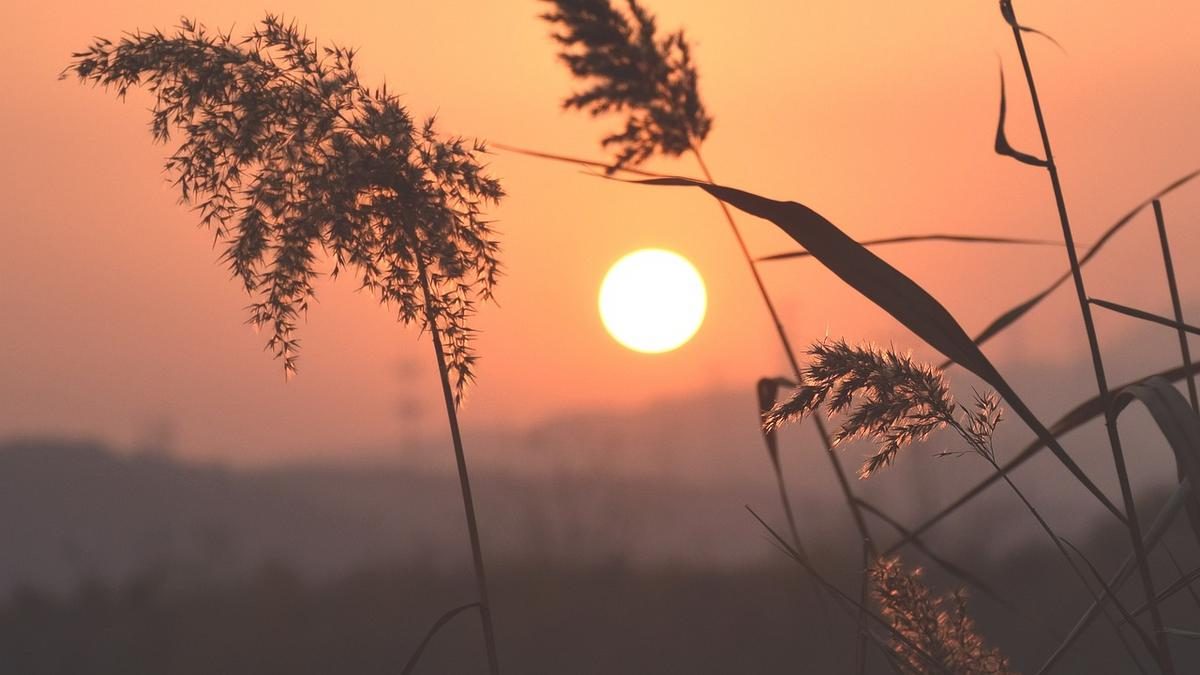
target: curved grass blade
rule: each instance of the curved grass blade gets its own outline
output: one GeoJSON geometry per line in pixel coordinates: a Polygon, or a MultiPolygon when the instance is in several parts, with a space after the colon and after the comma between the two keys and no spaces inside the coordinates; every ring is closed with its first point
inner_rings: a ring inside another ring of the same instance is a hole
{"type": "Polygon", "coordinates": [[[994,149],[997,154],[1010,157],[1020,162],[1036,167],[1045,168],[1049,166],[1046,160],[1013,148],[1007,139],[1005,127],[1007,108],[1005,83],[1003,69],[1000,70],[1000,100],[997,130],[994,149]]]}
{"type": "Polygon", "coordinates": [[[479,602],[473,602],[449,610],[440,616],[438,620],[433,624],[402,670],[400,675],[411,675],[428,645],[439,630],[456,616],[464,611],[481,606],[479,602]]]}
{"type": "Polygon", "coordinates": [[[990,384],[1009,406],[1047,445],[1059,460],[1115,517],[1124,522],[1124,516],[1073,460],[1009,385],[948,310],[921,286],[851,238],[828,220],[802,203],[777,201],[737,189],[683,178],[636,181],[648,185],[697,187],[745,212],[771,221],[807,250],[828,269],[931,346],[990,384]]]}
{"type": "MultiPolygon", "coordinates": [[[[884,551],[884,555],[890,555],[912,542],[912,537],[921,536],[947,517],[972,500],[1044,449],[1045,445],[1041,439],[1036,439],[1003,465],[1000,470],[990,475],[913,530],[911,537],[902,538],[884,551]]],[[[1101,416],[1104,412],[1104,405],[1098,395],[1078,405],[1050,426],[1050,430],[1056,437],[1060,437],[1101,416]]],[[[1187,367],[1179,366],[1161,371],[1151,376],[1161,378],[1173,382],[1200,372],[1200,362],[1195,362],[1187,367]]],[[[1137,383],[1142,379],[1120,386],[1117,390],[1124,389],[1137,383]]]]}
{"type": "MultiPolygon", "coordinates": [[[[1115,395],[1112,403],[1114,420],[1133,401],[1139,401],[1147,408],[1175,455],[1178,476],[1181,481],[1187,477],[1193,486],[1200,485],[1200,419],[1188,402],[1172,383],[1162,378],[1153,377],[1143,382],[1123,389],[1115,395]]],[[[1184,503],[1194,535],[1200,543],[1200,499],[1194,496],[1184,503]]]]}
{"type": "MultiPolygon", "coordinates": [[[[1117,233],[1132,221],[1135,216],[1154,201],[1172,192],[1200,176],[1200,168],[1177,179],[1137,205],[1106,230],[1103,234],[1084,254],[1078,262],[1082,266],[1091,261],[1117,233]]],[[[1060,286],[1072,278],[1072,271],[1067,271],[1045,289],[999,316],[974,338],[977,345],[982,345],[1010,326],[1039,304],[1060,286]]],[[[944,367],[953,362],[947,362],[944,367]]]]}
{"type": "Polygon", "coordinates": [[[1089,303],[1118,313],[1180,330],[1189,333],[1200,334],[1200,328],[1142,310],[1095,298],[1089,298],[1089,303]]]}
{"type": "MultiPolygon", "coordinates": [[[[963,243],[977,243],[1044,246],[1063,246],[1062,242],[1048,240],[1016,238],[993,236],[980,236],[945,234],[931,234],[927,235],[910,235],[859,241],[861,245],[869,247],[891,244],[936,241],[941,241],[963,243]]],[[[811,253],[807,251],[796,251],[757,258],[755,262],[763,262],[810,257],[811,253]]]]}
{"type": "Polygon", "coordinates": [[[1010,0],[1001,0],[1000,5],[1001,12],[1006,22],[1011,26],[1023,32],[1037,35],[1049,41],[1061,50],[1066,51],[1058,41],[1048,34],[1040,30],[1030,27],[1022,25],[1018,23],[1010,0]]]}

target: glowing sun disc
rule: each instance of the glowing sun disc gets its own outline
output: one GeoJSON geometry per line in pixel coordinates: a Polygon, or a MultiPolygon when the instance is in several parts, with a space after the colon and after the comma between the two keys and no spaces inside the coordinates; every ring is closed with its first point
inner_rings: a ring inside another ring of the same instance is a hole
{"type": "Polygon", "coordinates": [[[616,341],[632,350],[645,353],[663,353],[680,347],[693,337],[703,322],[707,300],[704,282],[696,268],[686,259],[674,252],[662,249],[642,249],[625,255],[609,269],[601,285],[599,296],[599,310],[604,327],[616,341]]]}

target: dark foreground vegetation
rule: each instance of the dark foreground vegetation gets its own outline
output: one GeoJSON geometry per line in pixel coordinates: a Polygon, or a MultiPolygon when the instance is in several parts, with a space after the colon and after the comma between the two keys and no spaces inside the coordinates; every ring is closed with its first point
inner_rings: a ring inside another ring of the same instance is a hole
{"type": "MultiPolygon", "coordinates": [[[[282,564],[268,564],[237,578],[209,577],[189,566],[152,565],[122,582],[82,582],[71,591],[57,593],[20,587],[7,595],[0,611],[0,671],[25,675],[362,674],[399,673],[435,618],[448,608],[472,601],[471,574],[412,564],[376,565],[320,581],[309,580],[282,564]]],[[[853,653],[853,625],[847,617],[814,601],[809,584],[783,558],[757,566],[719,569],[605,563],[548,565],[542,560],[497,567],[494,600],[505,660],[513,672],[529,674],[690,673],[817,673],[842,671],[853,653]]],[[[1036,545],[1014,552],[980,551],[975,558],[954,561],[987,579],[1013,607],[1007,608],[975,591],[971,611],[991,643],[1004,648],[1015,669],[1035,670],[1041,657],[1061,638],[1051,627],[1069,625],[1087,603],[1052,552],[1036,545]]],[[[475,618],[465,614],[452,621],[432,641],[416,672],[425,674],[478,672],[485,661],[475,618]]],[[[1136,673],[1108,625],[1097,625],[1070,654],[1062,673],[1136,673]]],[[[813,560],[837,582],[851,588],[858,574],[855,561],[833,559],[826,551],[847,549],[842,543],[819,542],[813,560]]],[[[1113,566],[1122,543],[1117,533],[1079,543],[1100,565],[1113,566]]],[[[1173,646],[1180,672],[1200,672],[1200,643],[1183,639],[1173,646]]],[[[1195,601],[1184,592],[1164,604],[1166,618],[1183,622],[1195,613],[1195,601]]],[[[953,583],[931,565],[926,573],[938,588],[953,583]]],[[[1187,531],[1176,530],[1170,545],[1188,551],[1187,531]]]]}

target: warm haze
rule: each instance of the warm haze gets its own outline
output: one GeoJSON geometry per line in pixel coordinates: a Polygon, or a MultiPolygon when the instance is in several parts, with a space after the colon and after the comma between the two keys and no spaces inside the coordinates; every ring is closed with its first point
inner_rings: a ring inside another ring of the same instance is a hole
{"type": "Polygon", "coordinates": [[[1200,530],[1200,400],[1191,335],[1200,334],[1195,216],[1200,210],[1200,6],[1177,0],[1135,4],[941,0],[931,3],[626,0],[519,0],[265,7],[215,0],[198,4],[25,5],[0,10],[7,96],[0,109],[0,535],[0,672],[144,675],[369,673],[873,673],[1188,673],[1200,663],[1195,564],[1200,530]]]}
{"type": "MultiPolygon", "coordinates": [[[[104,93],[55,79],[73,51],[90,38],[136,27],[173,26],[182,10],[214,27],[246,26],[261,17],[260,8],[214,1],[177,10],[153,3],[60,6],[24,3],[2,9],[10,96],[0,113],[4,153],[1,315],[0,431],[9,434],[55,431],[134,442],[165,419],[175,430],[176,447],[189,455],[254,462],[390,444],[402,435],[440,434],[428,346],[346,282],[325,283],[305,325],[299,375],[289,383],[244,322],[245,298],[216,264],[210,235],[179,205],[160,168],[166,149],[148,141],[144,92],[118,104],[104,93]],[[421,409],[421,419],[399,416],[403,407],[421,409]]],[[[694,42],[708,107],[717,119],[705,152],[719,180],[777,197],[803,199],[860,238],[937,231],[1055,237],[1054,207],[1041,177],[991,153],[997,98],[997,53],[1010,69],[1017,66],[992,3],[941,2],[916,9],[895,3],[692,3],[664,0],[654,7],[664,27],[684,25],[694,42]]],[[[496,151],[490,162],[511,196],[494,215],[504,235],[506,273],[494,305],[480,315],[480,383],[468,396],[467,424],[527,424],[567,411],[634,407],[651,400],[723,388],[747,389],[757,375],[782,372],[784,363],[760,306],[741,301],[753,288],[714,206],[700,194],[611,183],[562,165],[496,151]],[[695,263],[709,285],[708,319],[692,342],[658,357],[632,353],[605,335],[594,301],[608,263],[643,246],[675,249],[695,263]]],[[[1194,65],[1200,10],[1186,1],[1098,7],[1092,2],[1030,4],[1026,21],[1049,27],[1066,51],[1031,42],[1079,236],[1084,242],[1151,191],[1193,167],[1199,154],[1200,72],[1194,65]]],[[[536,2],[454,2],[355,7],[297,3],[281,8],[321,39],[358,47],[365,77],[406,93],[417,116],[436,112],[445,127],[493,141],[603,160],[594,138],[616,124],[557,109],[572,84],[557,62],[536,2]]],[[[918,244],[880,252],[929,287],[973,329],[1065,268],[1061,251],[918,244]]],[[[776,263],[763,267],[792,335],[801,343],[830,333],[914,345],[912,338],[810,261],[776,263]]],[[[1133,271],[1152,256],[1149,218],[1095,263],[1105,294],[1135,302],[1162,302],[1159,276],[1133,271]]],[[[999,360],[1061,360],[1079,335],[1077,322],[1047,308],[989,347],[999,360]]],[[[753,251],[769,255],[795,246],[767,223],[740,217],[753,251]]],[[[1010,87],[1010,137],[1029,148],[1037,141],[1022,89],[1010,87]]],[[[1123,341],[1141,329],[1120,318],[1103,317],[1104,338],[1123,341]]],[[[698,174],[687,157],[651,164],[658,172],[698,174]]],[[[1182,214],[1200,200],[1192,190],[1175,197],[1168,208],[1182,214]]],[[[1181,226],[1174,242],[1185,251],[1200,242],[1181,226]]],[[[1067,292],[1047,305],[1070,308],[1067,292]]]]}

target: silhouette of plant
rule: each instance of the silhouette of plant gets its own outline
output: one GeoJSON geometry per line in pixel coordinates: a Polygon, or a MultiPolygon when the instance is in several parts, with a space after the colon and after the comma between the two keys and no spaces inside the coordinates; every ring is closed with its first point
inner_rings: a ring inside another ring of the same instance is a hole
{"type": "Polygon", "coordinates": [[[859,472],[860,478],[867,478],[880,469],[891,464],[901,448],[922,440],[943,427],[952,427],[971,448],[994,465],[995,461],[992,437],[1002,417],[998,396],[977,394],[971,407],[957,403],[950,393],[942,371],[913,361],[910,356],[869,346],[852,346],[841,340],[817,342],[808,350],[812,359],[805,371],[805,383],[763,415],[764,431],[773,432],[782,425],[813,413],[824,403],[830,415],[848,413],[833,439],[835,444],[867,437],[881,446],[865,462],[859,472]]]}
{"type": "Polygon", "coordinates": [[[1006,658],[995,648],[988,649],[967,612],[966,592],[960,589],[944,597],[935,596],[921,579],[921,569],[907,572],[896,557],[877,560],[870,570],[873,596],[880,606],[882,616],[892,627],[894,634],[889,643],[890,648],[904,672],[916,674],[935,673],[953,673],[957,675],[1007,675],[1012,673],[1006,658]]]}
{"type": "Polygon", "coordinates": [[[562,29],[553,36],[563,47],[560,57],[575,77],[588,81],[590,86],[566,99],[562,105],[568,109],[586,110],[595,116],[616,113],[627,113],[624,130],[602,139],[604,147],[616,146],[617,154],[609,173],[628,165],[638,165],[658,153],[670,156],[678,156],[699,146],[711,129],[712,119],[706,112],[698,92],[698,74],[692,61],[690,47],[681,30],[659,38],[654,17],[635,0],[627,0],[627,12],[620,11],[607,0],[544,0],[555,6],[541,17],[562,29]]]}
{"type": "MultiPolygon", "coordinates": [[[[607,173],[641,163],[658,152],[674,158],[690,150],[707,182],[716,183],[700,149],[713,124],[702,103],[698,88],[698,73],[691,59],[691,49],[682,30],[657,39],[655,18],[636,0],[626,0],[628,12],[619,11],[610,0],[546,0],[556,8],[541,17],[563,30],[553,35],[563,48],[559,55],[575,77],[588,82],[589,88],[564,100],[565,109],[588,109],[594,116],[627,111],[625,132],[602,138],[602,144],[623,146],[607,173]]],[[[727,204],[718,198],[718,204],[755,283],[795,379],[802,380],[800,364],[755,260],[727,204]]],[[[867,592],[865,561],[878,554],[870,532],[824,423],[818,417],[814,424],[863,545],[863,574],[860,589],[863,598],[867,592]]],[[[795,520],[777,453],[772,460],[782,506],[790,523],[795,520]]],[[[865,672],[867,637],[860,636],[856,645],[857,673],[865,672]]],[[[792,529],[794,545],[802,548],[796,529],[792,529]]]]}
{"type": "Polygon", "coordinates": [[[497,238],[481,210],[504,196],[498,180],[487,176],[478,156],[485,147],[438,136],[432,117],[419,125],[387,87],[372,90],[360,82],[352,48],[322,47],[277,16],[268,16],[241,40],[185,19],[174,34],[135,32],[115,43],[101,38],[77,54],[66,73],[113,90],[123,99],[131,87],[142,87],[154,94],[151,127],[155,140],[166,143],[178,132],[182,141],[165,164],[185,202],[193,205],[224,247],[223,259],[253,299],[250,322],[271,328],[268,346],[292,373],[299,341],[294,336],[298,317],[308,309],[320,253],[332,258],[331,275],[349,270],[384,302],[396,308],[400,321],[428,327],[435,321],[445,337],[445,357],[455,377],[458,398],[472,376],[471,328],[467,325],[478,298],[489,299],[499,271],[497,238]],[[433,292],[423,293],[423,277],[433,292]]]}
{"type": "Polygon", "coordinates": [[[270,327],[269,349],[282,360],[286,375],[294,372],[299,341],[294,335],[299,317],[307,311],[320,257],[331,258],[331,277],[347,269],[384,304],[395,308],[400,321],[429,331],[433,341],[457,463],[480,598],[479,605],[491,674],[499,673],[484,566],[456,408],[473,374],[472,330],[468,324],[478,300],[489,300],[499,272],[499,243],[482,210],[504,197],[499,181],[487,175],[480,158],[485,146],[438,135],[432,117],[419,124],[388,88],[370,89],[358,79],[354,49],[319,45],[292,23],[270,14],[247,35],[238,39],[185,18],[173,35],[159,31],[130,33],[115,43],[99,37],[62,73],[114,90],[121,99],[135,86],[154,94],[151,128],[155,141],[166,143],[178,132],[183,139],[165,163],[185,203],[193,204],[224,248],[223,258],[252,298],[250,323],[270,327]]]}

